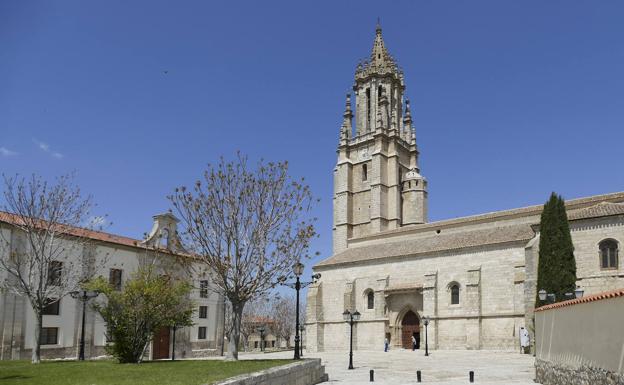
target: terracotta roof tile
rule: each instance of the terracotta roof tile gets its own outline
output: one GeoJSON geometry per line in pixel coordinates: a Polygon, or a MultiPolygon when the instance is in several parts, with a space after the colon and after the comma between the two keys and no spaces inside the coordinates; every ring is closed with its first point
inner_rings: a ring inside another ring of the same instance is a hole
{"type": "Polygon", "coordinates": [[[554,309],[585,303],[624,296],[624,288],[622,288],[609,291],[607,291],[583,297],[582,298],[569,300],[556,303],[539,307],[535,309],[535,313],[536,312],[554,309]]]}
{"type": "MultiPolygon", "coordinates": [[[[72,226],[67,226],[65,230],[66,234],[71,236],[87,238],[98,241],[138,248],[145,250],[153,248],[143,245],[141,240],[139,240],[127,237],[99,231],[92,230],[84,228],[72,226]]],[[[0,222],[16,225],[23,223],[21,218],[15,214],[3,211],[0,211],[0,222]]],[[[160,248],[159,250],[165,253],[173,253],[167,249],[160,248]]],[[[177,253],[176,255],[185,255],[177,253]]]]}

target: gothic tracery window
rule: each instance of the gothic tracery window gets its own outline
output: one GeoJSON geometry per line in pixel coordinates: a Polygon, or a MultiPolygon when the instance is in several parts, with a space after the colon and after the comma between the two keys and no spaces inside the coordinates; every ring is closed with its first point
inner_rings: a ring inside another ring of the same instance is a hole
{"type": "Polygon", "coordinates": [[[610,239],[602,240],[599,245],[600,261],[602,269],[616,269],[618,266],[618,244],[616,240],[610,239]]]}

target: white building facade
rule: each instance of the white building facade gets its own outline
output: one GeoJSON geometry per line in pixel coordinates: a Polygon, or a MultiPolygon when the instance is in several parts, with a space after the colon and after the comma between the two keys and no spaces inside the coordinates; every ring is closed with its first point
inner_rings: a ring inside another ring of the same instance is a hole
{"type": "MultiPolygon", "coordinates": [[[[205,269],[197,268],[181,270],[175,266],[181,259],[189,260],[189,255],[183,250],[177,237],[177,219],[170,213],[155,216],[152,230],[146,240],[138,240],[101,232],[89,231],[87,236],[91,240],[74,255],[68,255],[63,258],[91,258],[98,270],[95,275],[102,276],[112,284],[122,288],[124,284],[140,266],[151,264],[160,268],[172,269],[181,274],[188,274],[194,288],[190,296],[197,308],[193,317],[194,326],[176,329],[174,346],[173,329],[165,328],[155,335],[147,353],[149,359],[166,359],[172,356],[174,349],[176,358],[197,357],[220,354],[223,337],[223,298],[213,291],[209,274],[204,273],[205,269]]],[[[67,295],[53,306],[48,306],[43,316],[41,358],[73,358],[78,356],[82,317],[82,302],[67,295]]],[[[27,299],[8,292],[0,292],[0,360],[28,359],[32,355],[35,315],[27,299]]],[[[105,321],[87,305],[85,327],[85,358],[104,356],[107,342],[105,321]]],[[[0,229],[4,240],[11,240],[8,248],[0,248],[0,252],[8,252],[22,246],[18,240],[20,230],[13,226],[8,213],[0,216],[0,229]]],[[[0,281],[8,278],[7,272],[0,269],[0,281]]]]}
{"type": "MultiPolygon", "coordinates": [[[[337,153],[338,159],[334,174],[334,198],[333,255],[315,266],[314,271],[322,274],[322,278],[308,289],[306,328],[308,349],[315,351],[342,349],[349,344],[349,328],[342,319],[343,310],[358,311],[363,315],[353,330],[354,349],[382,349],[386,337],[394,348],[411,348],[411,336],[424,348],[425,330],[421,317],[430,317],[427,335],[430,349],[488,349],[519,350],[519,328],[526,327],[532,332],[532,316],[536,293],[536,279],[541,205],[435,222],[427,222],[427,180],[422,176],[418,163],[419,153],[408,100],[404,98],[405,87],[403,74],[386,48],[378,25],[370,59],[357,66],[354,85],[355,109],[348,94],[337,153]]],[[[570,200],[566,203],[576,258],[578,284],[587,294],[624,287],[624,266],[617,256],[624,239],[624,192],[570,200]]]]}

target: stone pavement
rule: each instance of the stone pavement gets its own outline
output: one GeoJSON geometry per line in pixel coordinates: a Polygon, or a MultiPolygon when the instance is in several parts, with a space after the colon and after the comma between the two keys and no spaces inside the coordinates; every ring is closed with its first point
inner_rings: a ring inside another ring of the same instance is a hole
{"type": "MultiPolygon", "coordinates": [[[[348,351],[336,352],[308,353],[304,352],[304,358],[308,357],[321,358],[329,377],[329,384],[369,384],[369,369],[375,370],[375,384],[417,384],[416,371],[421,370],[423,384],[432,383],[439,385],[468,384],[468,372],[472,369],[475,373],[475,384],[502,385],[510,384],[517,385],[536,384],[532,381],[534,377],[533,356],[510,352],[470,350],[438,350],[430,351],[430,356],[425,358],[423,350],[413,352],[409,350],[397,349],[385,353],[381,351],[354,351],[354,370],[348,370],[348,351]]],[[[293,351],[262,354],[241,354],[240,359],[247,359],[292,358],[293,351]]]]}

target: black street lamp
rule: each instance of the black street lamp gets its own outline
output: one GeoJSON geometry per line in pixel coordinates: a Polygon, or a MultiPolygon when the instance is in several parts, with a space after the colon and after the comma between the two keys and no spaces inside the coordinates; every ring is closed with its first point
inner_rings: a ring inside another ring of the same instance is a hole
{"type": "Polygon", "coordinates": [[[265,328],[263,327],[261,327],[257,329],[260,333],[260,350],[263,351],[264,351],[264,343],[263,345],[264,340],[264,336],[265,328]]]}
{"type": "Polygon", "coordinates": [[[71,297],[78,300],[82,301],[83,307],[82,312],[82,316],[81,335],[80,339],[79,360],[84,361],[85,359],[84,349],[85,347],[85,339],[84,341],[85,333],[85,322],[86,308],[86,304],[89,300],[98,296],[100,291],[84,290],[70,292],[71,297]]]}
{"type": "Polygon", "coordinates": [[[175,359],[175,355],[176,337],[176,332],[178,327],[177,325],[173,325],[172,327],[173,331],[173,338],[172,347],[173,345],[172,352],[172,356],[171,360],[174,361],[175,359]]]}
{"type": "Polygon", "coordinates": [[[300,345],[300,357],[303,357],[303,333],[305,329],[305,325],[301,324],[299,327],[300,334],[301,338],[300,345]]]}
{"type": "Polygon", "coordinates": [[[425,328],[425,356],[429,356],[428,349],[428,325],[430,321],[429,317],[426,316],[422,318],[425,328]]]}
{"type": "Polygon", "coordinates": [[[356,310],[352,313],[348,310],[343,311],[343,318],[345,322],[349,323],[350,327],[350,346],[349,361],[349,365],[348,369],[350,370],[354,369],[353,364],[353,326],[360,318],[360,313],[356,310]]]}
{"type": "Polygon", "coordinates": [[[293,272],[296,277],[296,283],[289,283],[285,282],[286,277],[282,277],[278,280],[280,284],[296,289],[296,314],[295,337],[294,355],[294,359],[297,360],[301,358],[300,351],[300,337],[299,332],[300,324],[299,315],[300,311],[299,310],[300,306],[299,295],[300,289],[304,288],[315,282],[322,277],[320,273],[312,274],[313,281],[309,282],[301,282],[299,277],[303,274],[304,268],[304,264],[298,262],[293,265],[293,272]]]}

